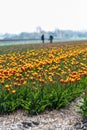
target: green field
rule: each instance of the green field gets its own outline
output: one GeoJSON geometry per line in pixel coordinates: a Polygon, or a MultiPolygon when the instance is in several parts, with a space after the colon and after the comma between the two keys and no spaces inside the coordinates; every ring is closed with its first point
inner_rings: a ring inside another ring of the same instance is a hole
{"type": "MultiPolygon", "coordinates": [[[[15,45],[1,46],[0,49],[0,113],[8,113],[18,109],[23,109],[27,111],[29,113],[36,114],[41,112],[47,109],[48,110],[58,109],[69,104],[74,99],[79,96],[83,96],[83,93],[86,92],[87,82],[87,41],[71,41],[73,42],[67,41],[69,42],[61,42],[49,44],[50,43],[40,44],[33,44],[15,45]]],[[[86,108],[85,104],[84,108],[86,108]]],[[[83,106],[82,109],[83,110],[83,106]]]]}

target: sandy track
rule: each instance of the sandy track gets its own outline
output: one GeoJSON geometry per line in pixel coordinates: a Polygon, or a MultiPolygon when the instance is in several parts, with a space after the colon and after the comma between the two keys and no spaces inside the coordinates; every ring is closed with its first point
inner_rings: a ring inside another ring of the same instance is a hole
{"type": "Polygon", "coordinates": [[[9,115],[0,115],[0,130],[75,130],[75,129],[74,125],[79,122],[79,124],[82,120],[82,116],[77,112],[79,110],[77,106],[79,104],[80,104],[82,99],[80,98],[78,98],[74,101],[68,106],[59,110],[55,110],[51,111],[50,112],[46,111],[43,113],[36,116],[27,115],[23,110],[19,110],[9,115]]]}

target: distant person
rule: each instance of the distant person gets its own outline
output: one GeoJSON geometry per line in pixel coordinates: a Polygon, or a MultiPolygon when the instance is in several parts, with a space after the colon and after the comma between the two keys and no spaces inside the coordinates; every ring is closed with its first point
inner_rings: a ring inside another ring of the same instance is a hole
{"type": "Polygon", "coordinates": [[[41,39],[44,44],[44,34],[42,34],[41,39]]]}
{"type": "Polygon", "coordinates": [[[49,38],[50,42],[51,44],[53,41],[53,36],[51,34],[49,38]]]}

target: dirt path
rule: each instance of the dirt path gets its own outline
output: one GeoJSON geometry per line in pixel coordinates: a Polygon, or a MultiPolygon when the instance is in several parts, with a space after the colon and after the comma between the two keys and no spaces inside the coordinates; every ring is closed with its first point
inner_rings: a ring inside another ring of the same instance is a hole
{"type": "MultiPolygon", "coordinates": [[[[81,98],[77,98],[76,100],[71,103],[68,107],[60,109],[61,110],[54,110],[50,112],[46,111],[43,113],[36,116],[31,116],[26,114],[24,111],[20,110],[9,115],[5,115],[1,116],[0,114],[0,130],[76,130],[79,124],[81,125],[78,127],[81,127],[82,116],[77,112],[79,110],[77,106],[77,105],[81,103],[82,99],[81,98]],[[74,125],[77,124],[76,126],[74,125]]],[[[80,130],[82,129],[77,129],[80,130]]]]}

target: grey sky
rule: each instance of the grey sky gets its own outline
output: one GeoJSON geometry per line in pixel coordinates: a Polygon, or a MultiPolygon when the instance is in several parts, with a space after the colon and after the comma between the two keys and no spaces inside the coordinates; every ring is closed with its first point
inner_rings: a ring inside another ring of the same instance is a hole
{"type": "Polygon", "coordinates": [[[53,30],[56,28],[63,29],[82,30],[87,30],[87,14],[86,16],[87,10],[87,0],[0,0],[0,33],[7,33],[5,32],[12,33],[19,33],[25,31],[29,32],[34,31],[35,31],[38,26],[41,26],[43,30],[53,30]]]}

